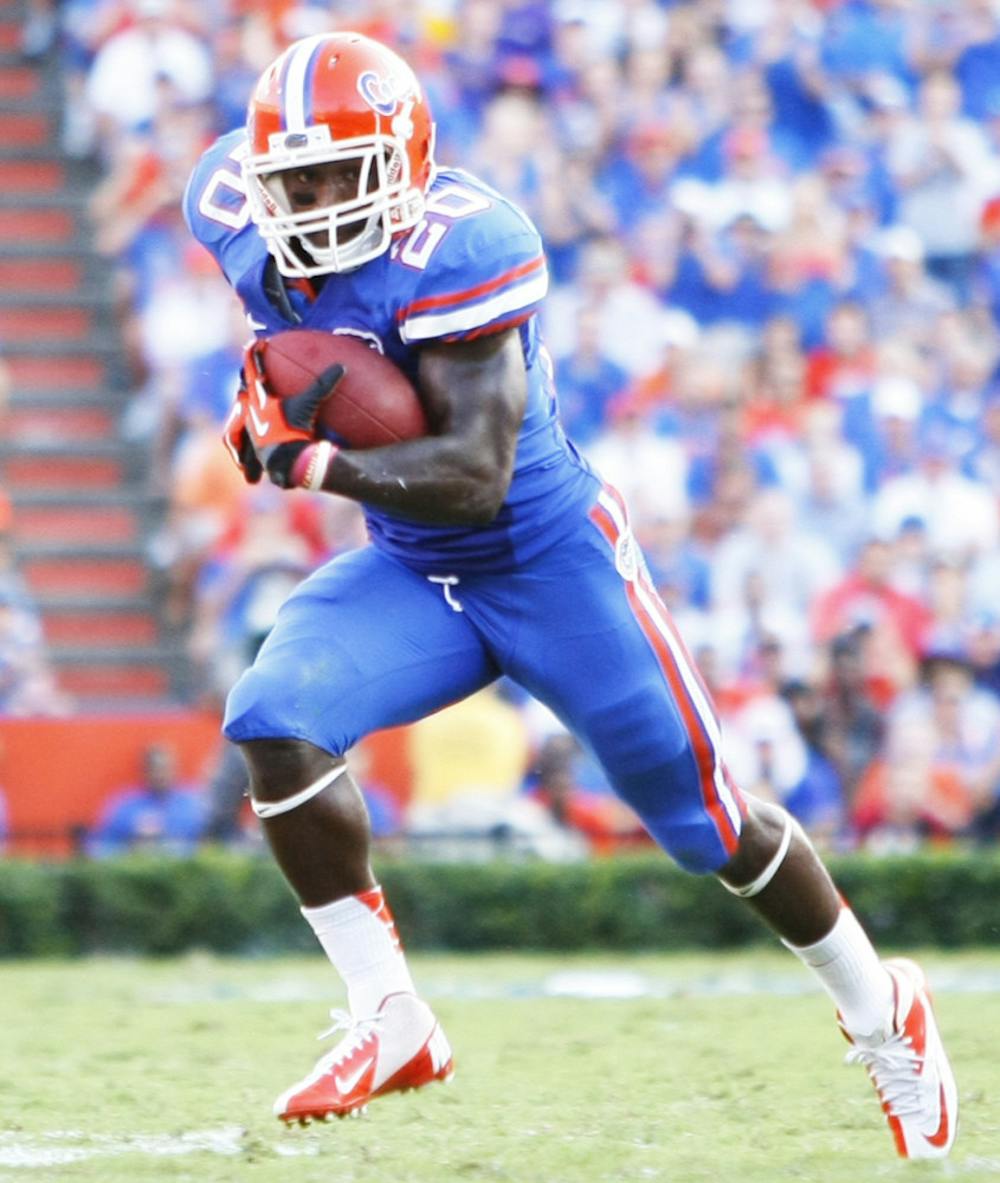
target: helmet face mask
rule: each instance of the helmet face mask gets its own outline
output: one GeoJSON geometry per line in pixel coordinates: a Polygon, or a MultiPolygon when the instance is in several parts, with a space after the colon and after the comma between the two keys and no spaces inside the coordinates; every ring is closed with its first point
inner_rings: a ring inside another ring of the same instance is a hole
{"type": "Polygon", "coordinates": [[[376,136],[372,141],[343,141],[336,145],[295,151],[292,164],[284,152],[274,158],[256,157],[247,161],[244,169],[252,216],[283,272],[304,276],[351,270],[385,252],[394,233],[416,223],[423,214],[422,194],[408,195],[410,180],[407,159],[392,142],[376,136]],[[288,178],[312,166],[336,164],[356,165],[358,180],[356,195],[318,208],[295,211],[288,190],[288,178]]]}
{"type": "Polygon", "coordinates": [[[433,122],[415,77],[405,63],[387,48],[357,34],[329,34],[295,43],[264,72],[251,100],[248,116],[249,151],[242,162],[251,216],[284,276],[309,277],[354,269],[386,252],[394,234],[416,225],[424,213],[424,196],[433,176],[433,122]],[[296,209],[289,188],[296,174],[333,165],[356,169],[357,191],[305,209],[296,209]]]}

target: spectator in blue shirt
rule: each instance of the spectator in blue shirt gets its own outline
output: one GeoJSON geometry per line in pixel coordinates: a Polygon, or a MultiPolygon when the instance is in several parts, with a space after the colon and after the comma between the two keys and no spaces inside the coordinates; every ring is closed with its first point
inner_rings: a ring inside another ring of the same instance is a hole
{"type": "Polygon", "coordinates": [[[850,89],[862,90],[867,78],[876,73],[884,72],[909,82],[912,71],[908,59],[907,31],[907,14],[902,8],[883,1],[852,0],[832,10],[827,19],[822,43],[821,62],[827,74],[850,89]]]}
{"type": "Polygon", "coordinates": [[[669,118],[641,121],[628,132],[622,152],[615,155],[598,176],[599,191],[608,199],[615,211],[619,230],[626,234],[645,218],[659,214],[670,205],[671,188],[678,168],[691,142],[692,132],[688,120],[679,117],[679,113],[672,113],[669,118]]]}
{"type": "Polygon", "coordinates": [[[826,844],[833,844],[843,837],[846,815],[843,785],[837,768],[824,751],[825,719],[822,698],[814,686],[802,680],[792,679],[781,688],[781,695],[791,708],[797,730],[805,746],[806,758],[805,769],[800,780],[785,798],[785,805],[800,821],[815,839],[821,839],[826,844]]]}
{"type": "Polygon", "coordinates": [[[205,803],[200,788],[176,781],[175,753],[168,745],[151,744],[144,754],[142,782],[137,785],[126,787],[113,795],[106,803],[88,844],[89,853],[98,858],[138,850],[151,850],[180,855],[192,854],[201,835],[205,818],[205,803]]]}
{"type": "Polygon", "coordinates": [[[592,441],[609,419],[609,406],[624,390],[629,382],[629,374],[605,355],[600,346],[600,318],[597,309],[586,304],[578,311],[576,348],[556,364],[556,380],[562,421],[573,439],[584,445],[592,441]]]}
{"type": "Polygon", "coordinates": [[[961,87],[964,113],[972,119],[985,120],[994,114],[997,99],[1000,95],[1000,27],[996,12],[991,4],[982,2],[966,6],[963,15],[969,24],[967,43],[955,62],[954,74],[961,87]]]}

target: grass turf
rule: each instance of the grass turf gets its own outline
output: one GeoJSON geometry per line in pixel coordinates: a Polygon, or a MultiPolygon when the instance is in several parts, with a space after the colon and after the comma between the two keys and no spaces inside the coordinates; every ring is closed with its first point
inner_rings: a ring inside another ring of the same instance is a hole
{"type": "Polygon", "coordinates": [[[1000,1180],[1000,1074],[995,1057],[1000,1020],[1000,992],[985,987],[1000,980],[1000,954],[937,954],[922,958],[932,981],[980,981],[981,992],[941,992],[937,1012],[958,1075],[963,1111],[959,1142],[949,1163],[905,1164],[897,1160],[864,1071],[838,1065],[845,1048],[824,995],[809,991],[808,976],[787,956],[757,952],[714,956],[422,957],[412,959],[456,1050],[455,1084],[376,1101],[362,1119],[286,1131],[270,1115],[271,1098],[307,1069],[323,1048],[310,1037],[323,1026],[327,1005],[341,1003],[330,969],[318,959],[248,962],[199,957],[160,962],[102,960],[62,963],[8,963],[0,968],[4,1023],[0,1035],[0,1180],[150,1181],[420,1183],[510,1180],[514,1183],[636,1183],[641,1180],[835,1183],[894,1178],[1000,1180]],[[645,982],[659,997],[552,997],[541,986],[569,987],[624,994],[645,982]]]}

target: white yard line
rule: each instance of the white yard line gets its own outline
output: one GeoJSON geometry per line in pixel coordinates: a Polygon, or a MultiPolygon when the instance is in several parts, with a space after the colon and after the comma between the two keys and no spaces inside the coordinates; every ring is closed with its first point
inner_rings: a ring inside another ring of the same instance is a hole
{"type": "MultiPolygon", "coordinates": [[[[33,1135],[0,1131],[0,1182],[5,1183],[23,1178],[22,1172],[49,1169],[88,1160],[140,1155],[155,1158],[177,1157],[199,1152],[229,1157],[238,1156],[243,1150],[244,1130],[236,1125],[211,1130],[193,1131],[177,1135],[143,1134],[124,1136],[89,1134],[79,1131],[55,1130],[33,1135]],[[16,1173],[8,1173],[2,1168],[14,1168],[16,1173]]],[[[948,1165],[948,1177],[985,1178],[995,1180],[1000,1176],[1000,1158],[971,1155],[952,1160],[948,1165]]],[[[294,1135],[272,1144],[270,1148],[276,1157],[317,1157],[321,1152],[321,1138],[296,1131],[294,1135]]]]}
{"type": "MultiPolygon", "coordinates": [[[[793,966],[788,972],[761,972],[751,968],[687,977],[663,977],[626,970],[576,968],[533,978],[503,981],[437,977],[427,974],[421,976],[421,992],[428,1000],[447,999],[482,1001],[559,997],[590,999],[618,999],[692,997],[730,997],[751,995],[796,996],[820,993],[820,986],[808,973],[793,966]]],[[[187,1005],[231,1001],[268,1003],[327,1002],[337,990],[336,984],[290,978],[265,979],[249,985],[221,982],[198,984],[181,983],[142,993],[142,1001],[160,1004],[187,1005]]],[[[943,967],[927,971],[934,994],[1000,993],[1000,969],[953,969],[943,967]]]]}
{"type": "MultiPolygon", "coordinates": [[[[178,1135],[156,1134],[138,1134],[122,1136],[93,1134],[70,1130],[55,1130],[33,1135],[0,1131],[0,1168],[41,1168],[59,1166],[97,1158],[115,1158],[131,1155],[140,1155],[153,1158],[182,1156],[194,1153],[206,1153],[231,1157],[243,1153],[245,1130],[237,1125],[215,1129],[186,1132],[178,1135]]],[[[312,1156],[320,1153],[317,1140],[286,1141],[273,1144],[272,1149],[277,1156],[312,1156]]]]}

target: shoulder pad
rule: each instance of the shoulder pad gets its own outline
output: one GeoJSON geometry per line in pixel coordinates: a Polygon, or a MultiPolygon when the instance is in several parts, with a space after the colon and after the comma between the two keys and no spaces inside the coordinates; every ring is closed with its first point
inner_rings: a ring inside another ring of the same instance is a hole
{"type": "Polygon", "coordinates": [[[435,339],[452,340],[497,332],[529,319],[547,291],[547,270],[540,235],[525,214],[514,205],[465,173],[449,170],[438,176],[428,197],[426,218],[394,248],[395,263],[418,274],[404,288],[408,293],[396,314],[401,338],[409,345],[435,339]]]}
{"type": "Polygon", "coordinates": [[[236,130],[221,137],[203,154],[189,179],[183,199],[183,212],[189,228],[196,239],[209,247],[242,230],[249,224],[250,214],[239,163],[248,148],[243,130],[236,130]]]}

